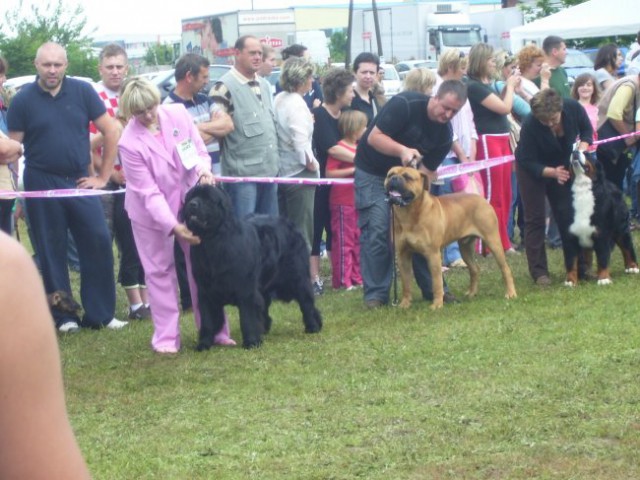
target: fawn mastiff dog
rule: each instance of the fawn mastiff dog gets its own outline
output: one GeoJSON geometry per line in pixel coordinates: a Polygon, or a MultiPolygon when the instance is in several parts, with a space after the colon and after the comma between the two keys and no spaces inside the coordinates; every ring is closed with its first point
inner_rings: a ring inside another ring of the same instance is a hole
{"type": "Polygon", "coordinates": [[[510,268],[507,264],[498,231],[498,220],[492,207],[483,197],[473,194],[457,193],[435,197],[428,192],[429,184],[427,177],[414,168],[402,167],[394,167],[389,171],[385,181],[385,187],[393,212],[396,255],[398,259],[402,288],[401,308],[408,308],[411,303],[411,284],[413,277],[411,255],[418,252],[427,259],[433,282],[433,303],[431,308],[435,309],[443,307],[443,290],[441,249],[453,241],[458,240],[462,257],[468,266],[470,277],[470,285],[466,295],[472,297],[477,294],[479,269],[474,258],[475,237],[480,237],[489,248],[501,270],[506,288],[505,298],[516,298],[516,292],[510,268]]]}

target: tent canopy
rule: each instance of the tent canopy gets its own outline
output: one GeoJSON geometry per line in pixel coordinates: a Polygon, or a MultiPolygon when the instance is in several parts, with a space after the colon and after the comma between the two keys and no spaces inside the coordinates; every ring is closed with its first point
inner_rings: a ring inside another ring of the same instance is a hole
{"type": "Polygon", "coordinates": [[[584,3],[565,9],[547,17],[535,21],[512,29],[510,33],[512,51],[517,52],[526,42],[534,41],[541,46],[544,38],[549,35],[556,35],[566,39],[600,37],[618,35],[636,34],[640,29],[640,19],[637,14],[639,0],[590,0],[584,3]]]}

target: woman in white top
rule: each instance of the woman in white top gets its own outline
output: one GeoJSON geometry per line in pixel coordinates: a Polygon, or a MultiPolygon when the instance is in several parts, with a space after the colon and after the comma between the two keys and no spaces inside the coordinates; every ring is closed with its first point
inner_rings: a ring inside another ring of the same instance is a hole
{"type": "MultiPolygon", "coordinates": [[[[313,65],[304,57],[290,57],[283,65],[279,81],[283,90],[275,98],[274,105],[280,162],[279,177],[319,178],[319,165],[312,150],[313,118],[302,96],[311,89],[313,78],[313,65]]],[[[302,233],[310,250],[313,233],[313,217],[315,185],[299,185],[279,184],[278,189],[278,197],[280,213],[292,220],[302,233]]]]}
{"type": "Polygon", "coordinates": [[[522,79],[518,93],[522,98],[528,102],[539,91],[549,88],[549,80],[551,75],[551,71],[548,64],[544,62],[545,56],[544,51],[537,46],[532,44],[524,47],[518,52],[517,59],[522,79]],[[533,81],[539,77],[539,84],[533,81]]]}

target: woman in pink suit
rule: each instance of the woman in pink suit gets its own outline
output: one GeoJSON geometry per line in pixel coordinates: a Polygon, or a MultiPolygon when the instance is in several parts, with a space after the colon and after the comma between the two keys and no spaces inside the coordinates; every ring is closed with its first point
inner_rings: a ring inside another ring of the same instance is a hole
{"type": "MultiPolygon", "coordinates": [[[[177,353],[180,347],[179,310],[173,249],[174,235],[184,251],[196,325],[200,327],[200,315],[197,298],[197,288],[191,272],[190,245],[199,243],[200,239],[178,220],[178,213],[182,206],[187,191],[197,183],[214,183],[209,154],[190,116],[182,104],[160,105],[160,95],[156,87],[148,81],[140,78],[133,78],[125,86],[120,99],[120,111],[129,121],[122,134],[119,144],[119,152],[127,180],[125,207],[131,220],[134,236],[145,272],[154,326],[152,345],[154,351],[164,354],[177,353]]],[[[215,343],[225,345],[236,345],[229,335],[227,322],[215,339],[215,343]]]]}

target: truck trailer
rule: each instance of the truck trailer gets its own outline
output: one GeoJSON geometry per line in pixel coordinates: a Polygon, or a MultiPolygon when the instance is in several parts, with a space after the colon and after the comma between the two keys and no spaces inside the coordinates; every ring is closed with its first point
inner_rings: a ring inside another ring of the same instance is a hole
{"type": "MultiPolygon", "coordinates": [[[[470,22],[469,1],[451,1],[449,2],[413,2],[383,6],[377,9],[380,32],[380,41],[383,59],[393,62],[418,59],[437,60],[442,53],[451,48],[456,48],[467,54],[473,45],[482,41],[481,26],[470,22]]],[[[359,8],[354,10],[351,45],[351,58],[364,51],[379,53],[374,20],[374,11],[370,8],[359,8]]]]}

